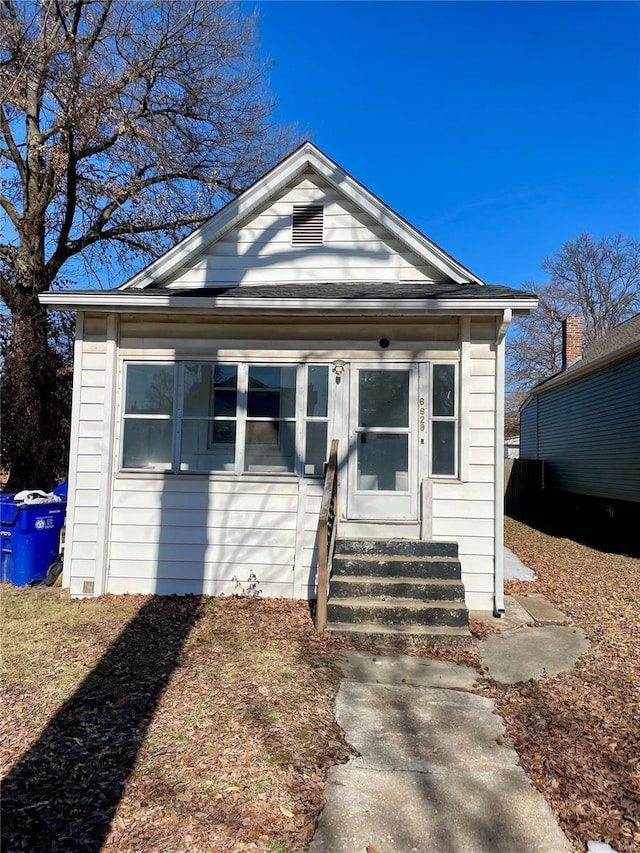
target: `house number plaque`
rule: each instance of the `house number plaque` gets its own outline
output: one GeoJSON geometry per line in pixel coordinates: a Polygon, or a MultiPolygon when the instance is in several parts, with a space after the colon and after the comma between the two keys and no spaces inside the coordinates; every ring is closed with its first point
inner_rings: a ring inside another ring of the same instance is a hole
{"type": "Polygon", "coordinates": [[[424,398],[420,398],[419,403],[419,428],[421,432],[425,432],[425,402],[424,398]]]}

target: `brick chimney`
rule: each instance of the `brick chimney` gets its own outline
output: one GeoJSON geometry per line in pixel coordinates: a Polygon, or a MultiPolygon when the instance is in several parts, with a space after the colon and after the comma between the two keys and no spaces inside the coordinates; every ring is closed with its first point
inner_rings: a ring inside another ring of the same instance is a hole
{"type": "Polygon", "coordinates": [[[582,357],[583,345],[583,321],[581,317],[577,316],[569,316],[562,322],[562,371],[564,371],[573,363],[582,357]]]}

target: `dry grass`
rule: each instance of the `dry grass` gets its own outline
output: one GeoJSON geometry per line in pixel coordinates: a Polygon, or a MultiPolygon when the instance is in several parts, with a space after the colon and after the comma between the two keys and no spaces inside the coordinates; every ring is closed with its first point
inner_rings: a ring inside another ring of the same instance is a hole
{"type": "Polygon", "coordinates": [[[347,751],[332,714],[339,678],[331,647],[314,636],[306,603],[278,600],[119,597],[77,602],[54,590],[19,590],[3,587],[3,689],[4,711],[1,759],[5,781],[2,849],[61,851],[95,849],[110,851],[302,851],[313,834],[328,765],[345,759],[347,751]]]}
{"type": "Polygon", "coordinates": [[[539,577],[535,583],[509,581],[508,591],[539,591],[584,629],[593,645],[571,673],[498,691],[498,710],[505,718],[526,771],[555,809],[565,833],[583,850],[590,839],[606,841],[621,853],[640,850],[640,559],[598,551],[568,539],[554,537],[507,518],[506,543],[539,577]]]}

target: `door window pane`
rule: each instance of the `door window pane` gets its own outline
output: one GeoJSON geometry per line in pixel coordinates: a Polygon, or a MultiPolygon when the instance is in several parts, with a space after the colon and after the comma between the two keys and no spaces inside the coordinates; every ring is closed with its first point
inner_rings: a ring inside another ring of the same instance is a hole
{"type": "Polygon", "coordinates": [[[455,474],[455,431],[456,425],[454,421],[434,421],[432,424],[432,473],[435,475],[450,475],[455,474]]]}
{"type": "Polygon", "coordinates": [[[174,385],[174,365],[138,364],[129,364],[126,371],[125,414],[160,414],[171,415],[173,411],[174,385]]]}
{"type": "Polygon", "coordinates": [[[255,421],[246,423],[245,460],[245,471],[268,471],[293,472],[295,461],[295,422],[255,421]]]}
{"type": "Polygon", "coordinates": [[[401,370],[360,370],[359,375],[358,399],[359,411],[359,427],[409,427],[409,371],[401,370]]]}
{"type": "Polygon", "coordinates": [[[314,476],[322,476],[324,464],[327,458],[327,423],[322,421],[315,422],[309,421],[306,426],[306,450],[304,471],[305,475],[314,476]]]}
{"type": "Polygon", "coordinates": [[[135,418],[125,418],[123,432],[123,468],[152,468],[156,470],[167,470],[171,468],[172,458],[173,419],[135,418]]]}
{"type": "Polygon", "coordinates": [[[358,437],[357,452],[357,490],[376,491],[409,491],[408,464],[408,434],[394,434],[360,433],[358,437]]]}
{"type": "Polygon", "coordinates": [[[249,379],[247,413],[249,417],[288,418],[295,418],[296,378],[296,366],[285,367],[271,366],[249,366],[249,379]]]}
{"type": "Polygon", "coordinates": [[[307,417],[326,417],[328,410],[328,366],[309,366],[307,376],[308,376],[307,391],[307,417]]]}
{"type": "Polygon", "coordinates": [[[455,414],[455,365],[451,364],[437,364],[433,366],[433,416],[438,417],[453,417],[455,414]]]}

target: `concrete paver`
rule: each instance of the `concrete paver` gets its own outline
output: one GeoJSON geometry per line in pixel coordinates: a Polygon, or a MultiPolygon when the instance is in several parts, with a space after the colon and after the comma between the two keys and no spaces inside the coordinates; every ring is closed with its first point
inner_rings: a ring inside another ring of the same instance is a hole
{"type": "Polygon", "coordinates": [[[400,684],[428,687],[446,687],[450,689],[471,689],[477,677],[476,671],[469,667],[462,667],[451,662],[406,655],[377,655],[367,652],[351,651],[340,655],[338,663],[347,681],[371,683],[400,684]]]}
{"type": "Polygon", "coordinates": [[[505,635],[492,635],[477,645],[479,653],[492,678],[499,683],[508,684],[534,679],[570,670],[581,655],[589,649],[589,643],[582,629],[566,625],[550,625],[545,627],[535,628],[525,627],[505,635]]]}
{"type": "Polygon", "coordinates": [[[524,594],[512,594],[515,601],[525,609],[537,623],[544,625],[553,625],[562,624],[567,621],[567,616],[561,611],[552,605],[542,594],[530,593],[524,594]]]}
{"type": "Polygon", "coordinates": [[[485,611],[479,611],[469,610],[469,616],[490,625],[494,627],[501,633],[505,633],[522,627],[533,621],[531,615],[517,602],[513,596],[505,595],[504,599],[505,611],[500,617],[495,617],[485,611]]]}
{"type": "Polygon", "coordinates": [[[542,795],[533,788],[517,761],[517,755],[503,740],[504,726],[500,717],[493,713],[494,701],[468,692],[477,674],[470,668],[419,658],[346,652],[342,660],[347,677],[338,690],[336,718],[359,755],[346,764],[330,769],[326,790],[326,805],[308,853],[355,853],[370,848],[379,853],[542,853],[570,853],[571,848],[542,795]]]}
{"type": "Polygon", "coordinates": [[[331,768],[328,775],[327,802],[318,829],[309,848],[309,853],[364,853],[368,849],[381,853],[571,853],[572,849],[556,822],[543,796],[532,787],[521,768],[479,771],[401,772],[372,770],[345,765],[331,768]]]}

